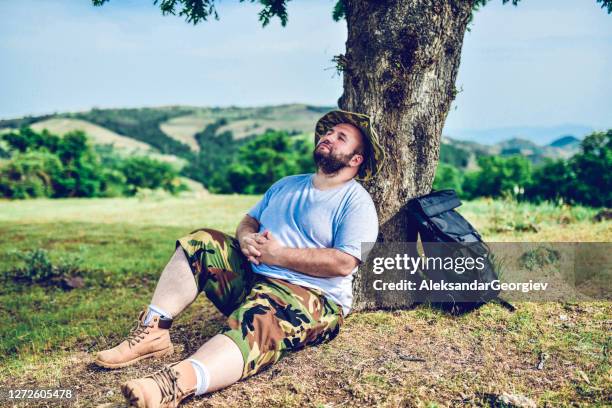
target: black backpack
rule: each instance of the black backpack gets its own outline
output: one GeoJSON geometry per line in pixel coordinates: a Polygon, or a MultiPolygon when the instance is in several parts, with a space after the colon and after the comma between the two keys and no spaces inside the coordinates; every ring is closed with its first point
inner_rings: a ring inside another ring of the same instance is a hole
{"type": "MultiPolygon", "coordinates": [[[[423,278],[433,282],[469,283],[474,281],[488,283],[498,279],[498,274],[492,259],[490,249],[483,241],[477,230],[463,217],[454,210],[462,204],[453,189],[436,191],[410,200],[407,204],[407,213],[412,227],[417,229],[423,245],[424,254],[427,258],[436,257],[445,259],[463,257],[479,258],[483,268],[467,270],[460,274],[448,269],[438,268],[423,270],[423,278]]],[[[440,288],[428,291],[426,299],[431,305],[456,314],[466,313],[490,301],[494,300],[510,310],[515,310],[513,306],[498,298],[499,290],[490,289],[480,290],[447,290],[440,288]]]]}

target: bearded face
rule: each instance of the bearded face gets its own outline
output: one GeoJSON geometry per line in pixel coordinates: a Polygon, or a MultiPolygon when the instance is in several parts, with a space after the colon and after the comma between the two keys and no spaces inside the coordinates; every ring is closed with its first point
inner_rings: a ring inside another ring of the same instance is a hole
{"type": "Polygon", "coordinates": [[[344,154],[336,153],[331,144],[325,141],[321,141],[315,148],[313,152],[313,159],[318,168],[325,174],[334,174],[341,170],[342,168],[347,167],[349,162],[355,153],[344,154]]]}

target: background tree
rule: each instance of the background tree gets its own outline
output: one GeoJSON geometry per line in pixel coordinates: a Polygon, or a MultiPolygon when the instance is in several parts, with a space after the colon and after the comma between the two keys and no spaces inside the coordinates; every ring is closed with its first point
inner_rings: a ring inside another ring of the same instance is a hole
{"type": "Polygon", "coordinates": [[[163,189],[173,193],[180,192],[186,188],[178,178],[178,172],[170,164],[140,156],[124,157],[119,155],[109,146],[91,146],[85,133],[81,131],[68,132],[62,137],[51,134],[45,130],[39,133],[25,126],[18,131],[0,135],[0,142],[5,145],[9,159],[0,163],[0,197],[14,198],[18,199],[42,197],[101,197],[134,195],[139,188],[163,189]]]}
{"type": "Polygon", "coordinates": [[[563,160],[549,160],[545,161],[542,165],[535,168],[532,175],[532,184],[526,188],[525,194],[528,199],[536,202],[548,200],[553,202],[568,201],[569,197],[573,195],[572,191],[576,184],[575,174],[573,173],[571,164],[567,161],[563,160]]]}
{"type": "Polygon", "coordinates": [[[439,163],[433,184],[433,189],[437,190],[448,189],[454,189],[460,196],[462,193],[462,188],[463,178],[462,174],[455,166],[444,163],[439,163]]]}
{"type": "Polygon", "coordinates": [[[581,152],[574,156],[571,160],[571,165],[576,176],[576,182],[574,192],[576,201],[589,205],[596,206],[612,206],[612,129],[605,132],[596,132],[586,137],[581,143],[581,152]]]}
{"type": "MultiPolygon", "coordinates": [[[[343,73],[344,91],[338,102],[339,108],[369,114],[373,119],[389,159],[377,178],[365,184],[377,207],[381,227],[379,241],[415,241],[417,232],[409,228],[403,208],[410,198],[430,191],[438,161],[441,132],[451,104],[457,93],[455,82],[458,72],[464,35],[474,10],[485,5],[489,0],[387,0],[383,1],[339,0],[332,11],[336,21],[345,17],[348,30],[345,54],[334,57],[338,68],[343,73]]],[[[164,14],[177,14],[194,24],[212,18],[218,18],[214,0],[154,0],[164,14]]],[[[355,285],[354,309],[407,306],[412,303],[403,293],[389,294],[383,297],[369,296],[367,284],[358,275],[355,285]]],[[[258,16],[265,27],[273,17],[278,17],[283,26],[288,22],[287,0],[258,0],[263,7],[258,16]]],[[[596,0],[608,13],[612,13],[612,0],[596,0]]],[[[94,5],[102,5],[109,0],[92,0],[94,5]]],[[[399,275],[388,278],[396,280],[403,277],[399,275]]],[[[520,0],[511,0],[515,6],[520,0]]]]}
{"type": "Polygon", "coordinates": [[[172,192],[177,192],[181,190],[181,186],[177,179],[177,172],[170,164],[151,159],[147,157],[139,156],[135,156],[123,159],[119,165],[119,170],[124,174],[127,185],[127,191],[128,195],[136,194],[138,188],[142,188],[155,189],[160,188],[172,192]]]}
{"type": "Polygon", "coordinates": [[[549,200],[566,202],[598,207],[612,207],[612,174],[610,170],[612,166],[612,129],[603,132],[595,132],[585,137],[581,144],[581,151],[568,160],[548,161],[534,170],[531,184],[526,190],[526,198],[533,201],[549,200]]]}
{"type": "Polygon", "coordinates": [[[257,137],[244,146],[240,148],[237,159],[230,167],[227,175],[232,191],[249,194],[262,194],[275,182],[281,178],[290,175],[309,173],[315,170],[312,158],[313,142],[308,143],[302,138],[290,137],[287,132],[279,131],[269,131],[257,137]]]}
{"type": "Polygon", "coordinates": [[[26,152],[18,152],[4,166],[0,167],[0,197],[4,197],[22,199],[29,198],[50,197],[54,195],[55,189],[55,182],[61,175],[63,171],[63,167],[58,157],[55,155],[46,151],[30,151],[26,152]]]}
{"type": "Polygon", "coordinates": [[[468,173],[463,184],[463,191],[466,197],[470,199],[481,196],[496,197],[500,197],[508,195],[517,195],[526,188],[531,185],[531,164],[528,159],[522,156],[512,156],[507,158],[496,156],[482,156],[478,158],[479,171],[468,173]]]}

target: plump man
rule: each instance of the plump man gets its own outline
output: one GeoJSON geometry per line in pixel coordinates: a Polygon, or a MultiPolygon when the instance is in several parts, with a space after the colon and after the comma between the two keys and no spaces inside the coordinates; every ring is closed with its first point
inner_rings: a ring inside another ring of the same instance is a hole
{"type": "Polygon", "coordinates": [[[95,362],[102,367],[114,369],[128,366],[142,359],[166,356],[174,352],[169,332],[173,321],[202,291],[227,318],[225,326],[190,357],[146,377],[128,381],[120,387],[130,406],[145,407],[173,407],[191,395],[200,395],[218,390],[250,376],[275,363],[288,353],[328,341],[336,337],[352,303],[352,278],[363,258],[361,243],[375,241],[378,233],[378,219],[371,197],[355,178],[364,180],[374,176],[383,161],[382,151],[367,115],[337,110],[327,113],[316,123],[314,157],[317,173],[288,176],[272,185],[257,204],[246,214],[237,227],[235,237],[207,228],[199,229],[176,241],[176,250],[161,274],[149,306],[140,313],[137,326],[124,341],[115,347],[98,353],[95,362]]]}

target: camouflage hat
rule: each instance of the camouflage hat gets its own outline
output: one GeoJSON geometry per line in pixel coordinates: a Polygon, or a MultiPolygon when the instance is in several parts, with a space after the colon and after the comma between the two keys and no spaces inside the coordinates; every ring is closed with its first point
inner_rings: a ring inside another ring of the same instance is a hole
{"type": "Polygon", "coordinates": [[[320,139],[329,129],[338,124],[343,123],[349,123],[360,129],[366,140],[365,153],[365,161],[360,167],[357,180],[366,181],[375,176],[381,167],[385,157],[384,151],[380,145],[377,134],[372,127],[371,119],[368,115],[352,112],[340,110],[335,110],[329,112],[319,119],[315,128],[315,147],[320,139]]]}

